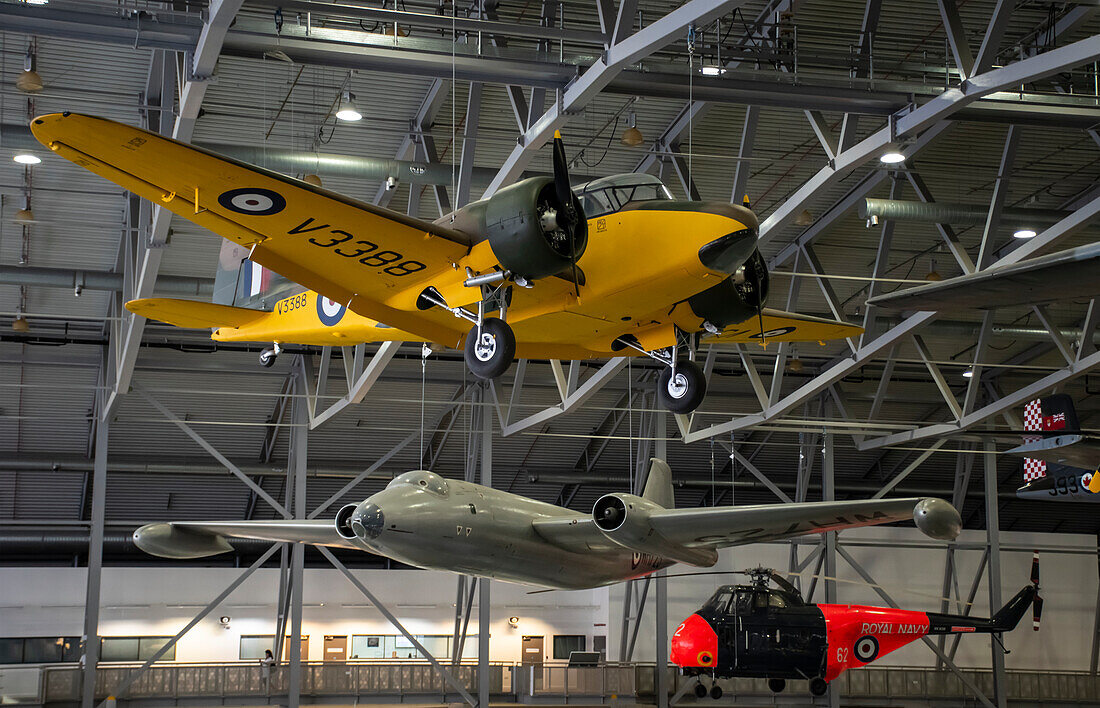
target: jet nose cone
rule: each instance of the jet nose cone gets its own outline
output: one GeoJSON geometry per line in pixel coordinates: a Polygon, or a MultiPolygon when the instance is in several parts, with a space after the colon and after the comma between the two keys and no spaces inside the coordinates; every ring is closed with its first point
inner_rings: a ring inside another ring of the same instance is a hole
{"type": "Polygon", "coordinates": [[[933,498],[927,498],[922,500],[915,506],[913,514],[914,520],[919,529],[929,537],[940,540],[954,540],[961,533],[962,521],[959,512],[949,503],[941,499],[933,498]]]}
{"type": "Polygon", "coordinates": [[[713,668],[717,663],[717,636],[710,624],[698,614],[693,614],[679,626],[672,637],[670,658],[672,662],[682,667],[694,667],[713,668]]]}
{"type": "Polygon", "coordinates": [[[372,540],[377,538],[382,532],[385,523],[383,511],[378,505],[368,500],[359,504],[351,515],[350,526],[356,536],[365,540],[372,540]]]}

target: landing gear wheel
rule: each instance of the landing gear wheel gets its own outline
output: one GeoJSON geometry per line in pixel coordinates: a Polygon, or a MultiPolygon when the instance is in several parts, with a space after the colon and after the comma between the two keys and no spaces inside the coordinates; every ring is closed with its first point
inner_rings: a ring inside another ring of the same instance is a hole
{"type": "Polygon", "coordinates": [[[723,691],[721,687],[715,683],[710,690],[709,694],[712,699],[717,700],[721,698],[723,694],[723,691]]]}
{"type": "Polygon", "coordinates": [[[701,699],[706,697],[708,692],[706,687],[700,682],[696,684],[694,688],[694,692],[696,697],[701,699]]]}
{"type": "Polygon", "coordinates": [[[268,368],[272,367],[275,364],[278,354],[275,348],[264,348],[259,355],[259,362],[263,367],[268,368]]]}
{"type": "Polygon", "coordinates": [[[499,318],[485,318],[482,322],[479,335],[477,327],[472,328],[466,339],[464,357],[466,365],[475,376],[484,380],[494,379],[503,374],[515,357],[516,341],[512,328],[499,318]]]}
{"type": "Polygon", "coordinates": [[[827,692],[828,686],[827,682],[822,677],[815,677],[809,681],[809,689],[812,695],[816,697],[822,696],[827,692]]]}
{"type": "Polygon", "coordinates": [[[700,406],[706,392],[706,382],[702,369],[696,364],[689,360],[684,360],[677,363],[674,376],[671,367],[664,368],[659,377],[657,385],[658,398],[661,405],[671,412],[681,414],[690,413],[700,406]]]}
{"type": "Polygon", "coordinates": [[[783,692],[786,686],[786,680],[782,678],[770,678],[768,681],[768,688],[774,693],[779,693],[783,692]]]}

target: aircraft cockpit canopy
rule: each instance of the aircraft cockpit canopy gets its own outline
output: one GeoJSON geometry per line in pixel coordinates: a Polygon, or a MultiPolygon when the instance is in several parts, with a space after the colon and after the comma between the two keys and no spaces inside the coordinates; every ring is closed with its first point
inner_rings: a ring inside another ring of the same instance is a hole
{"type": "Polygon", "coordinates": [[[799,596],[781,589],[765,588],[756,586],[728,585],[719,588],[704,604],[700,611],[713,615],[749,614],[763,610],[803,606],[804,602],[799,596]]]}
{"type": "Polygon", "coordinates": [[[418,470],[403,473],[392,479],[386,488],[393,488],[403,485],[407,485],[425,490],[439,496],[446,496],[449,491],[449,486],[446,480],[435,473],[425,470],[418,470]]]}
{"type": "Polygon", "coordinates": [[[673,200],[673,195],[657,176],[641,173],[626,173],[593,180],[574,189],[580,200],[586,217],[591,218],[601,216],[621,210],[631,203],[659,200],[673,200]]]}

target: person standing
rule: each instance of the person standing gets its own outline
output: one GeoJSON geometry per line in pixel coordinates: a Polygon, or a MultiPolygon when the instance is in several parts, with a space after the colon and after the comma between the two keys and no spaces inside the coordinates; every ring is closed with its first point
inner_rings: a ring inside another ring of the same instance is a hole
{"type": "Polygon", "coordinates": [[[260,660],[261,670],[265,695],[270,695],[270,682],[272,667],[274,666],[275,662],[272,652],[269,648],[265,653],[264,658],[260,660]]]}

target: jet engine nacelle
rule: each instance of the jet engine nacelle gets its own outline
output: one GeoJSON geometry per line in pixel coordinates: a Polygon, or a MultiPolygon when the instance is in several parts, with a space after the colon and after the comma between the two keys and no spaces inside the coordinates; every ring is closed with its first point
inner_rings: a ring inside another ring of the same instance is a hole
{"type": "Polygon", "coordinates": [[[572,262],[571,253],[575,242],[577,259],[582,255],[587,244],[587,223],[579,200],[571,193],[574,209],[580,218],[572,230],[558,221],[561,208],[552,178],[536,177],[521,181],[497,191],[491,198],[470,204],[456,212],[451,227],[481,238],[487,238],[501,266],[515,275],[529,280],[553,276],[570,268],[572,262]]]}
{"type": "Polygon", "coordinates": [[[717,561],[717,554],[713,549],[689,548],[671,543],[655,530],[650,522],[650,517],[654,512],[665,511],[664,507],[637,495],[621,493],[612,493],[599,498],[594,505],[592,514],[595,524],[609,540],[632,551],[660,556],[688,564],[709,567],[717,561]]]}

